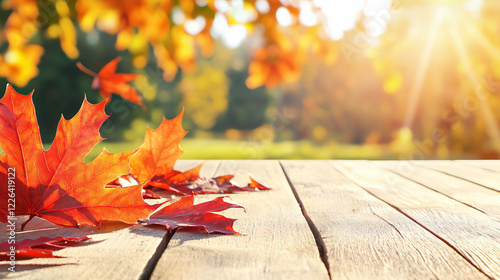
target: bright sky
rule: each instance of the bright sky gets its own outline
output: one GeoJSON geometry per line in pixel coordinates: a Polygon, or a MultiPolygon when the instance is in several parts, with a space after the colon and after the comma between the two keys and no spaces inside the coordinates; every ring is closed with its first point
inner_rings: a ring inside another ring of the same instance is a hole
{"type": "MultiPolygon", "coordinates": [[[[391,4],[391,0],[351,0],[347,1],[341,0],[288,1],[282,0],[286,4],[294,4],[299,6],[300,10],[298,21],[305,26],[313,26],[319,24],[323,26],[327,35],[333,40],[339,40],[343,37],[345,32],[354,28],[362,13],[368,18],[364,24],[372,31],[372,36],[380,36],[385,30],[391,4]]],[[[243,0],[216,0],[215,5],[217,11],[211,30],[211,35],[215,38],[220,39],[228,48],[236,48],[243,42],[247,35],[247,30],[243,24],[255,20],[258,13],[268,13],[270,9],[269,4],[267,0],[256,0],[255,5],[256,11],[247,7],[243,0]],[[237,23],[229,25],[224,14],[230,13],[237,23]]],[[[184,24],[185,29],[189,34],[196,35],[205,27],[206,22],[202,16],[194,19],[187,19],[180,8],[174,8],[172,12],[172,18],[175,24],[184,24]]],[[[279,24],[283,26],[288,26],[295,23],[295,19],[291,15],[289,11],[286,7],[280,7],[276,13],[276,17],[279,24]]],[[[206,5],[206,1],[198,0],[197,4],[202,5],[206,5]]],[[[476,2],[482,0],[471,0],[476,2]]]]}

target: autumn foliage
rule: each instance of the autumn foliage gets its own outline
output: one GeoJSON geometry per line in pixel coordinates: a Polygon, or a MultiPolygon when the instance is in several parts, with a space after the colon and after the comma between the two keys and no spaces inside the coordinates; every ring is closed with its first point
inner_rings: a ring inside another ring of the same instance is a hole
{"type": "Polygon", "coordinates": [[[227,218],[219,214],[213,213],[232,208],[244,208],[224,201],[222,197],[217,198],[217,199],[196,205],[193,204],[194,196],[182,197],[177,203],[175,203],[167,206],[161,209],[145,223],[151,225],[163,225],[168,229],[173,229],[181,227],[195,228],[200,229],[208,233],[234,234],[235,232],[233,228],[234,219],[227,218]]]}
{"type": "MultiPolygon", "coordinates": [[[[214,213],[239,206],[225,202],[221,198],[194,206],[192,196],[176,201],[159,202],[155,201],[146,202],[142,197],[147,193],[151,194],[151,189],[144,190],[145,185],[150,188],[161,182],[164,190],[169,183],[176,194],[213,193],[212,187],[197,183],[197,180],[209,181],[218,179],[200,178],[199,171],[202,166],[183,172],[174,170],[175,163],[182,153],[179,144],[186,132],[181,127],[182,114],[171,120],[164,119],[158,128],[154,130],[148,129],[143,147],[135,150],[111,155],[104,149],[99,156],[89,163],[84,163],[84,157],[92,147],[103,139],[99,134],[99,129],[108,116],[104,112],[106,101],[93,105],[84,100],[80,110],[70,121],[61,117],[54,141],[48,150],[43,149],[31,94],[23,95],[16,93],[9,84],[4,95],[0,102],[0,145],[5,154],[0,154],[0,221],[5,222],[13,216],[29,216],[22,228],[34,217],[39,217],[61,227],[79,227],[85,225],[99,227],[101,223],[111,221],[132,224],[143,221],[147,224],[161,224],[172,230],[181,227],[201,228],[209,232],[232,234],[237,233],[232,228],[233,220],[214,213]],[[113,184],[122,177],[129,178],[127,184],[113,184]]],[[[241,188],[222,180],[231,187],[222,188],[215,193],[261,190],[268,189],[252,180],[252,184],[246,187],[241,188]]]]}
{"type": "Polygon", "coordinates": [[[38,216],[60,226],[98,225],[104,221],[118,220],[127,223],[134,223],[139,219],[149,216],[157,208],[144,202],[141,195],[142,186],[111,189],[103,186],[122,174],[129,173],[129,163],[136,150],[119,154],[110,154],[105,150],[91,163],[83,163],[84,157],[93,146],[102,140],[98,131],[107,116],[104,112],[104,103],[92,105],[85,101],[77,115],[70,120],[61,119],[54,141],[48,152],[43,149],[31,95],[19,95],[8,85],[6,93],[0,101],[1,123],[0,145],[5,152],[5,160],[2,160],[3,169],[2,173],[2,210],[7,213],[7,168],[15,168],[16,178],[16,200],[15,215],[38,216]]]}
{"type": "MultiPolygon", "coordinates": [[[[100,1],[94,0],[69,2],[60,0],[42,1],[18,1],[10,0],[2,2],[3,8],[12,11],[3,29],[0,40],[7,42],[9,48],[0,55],[0,75],[19,86],[25,86],[29,80],[38,75],[37,66],[44,51],[41,45],[31,42],[38,33],[60,41],[61,48],[69,58],[76,59],[80,54],[77,45],[77,30],[80,29],[89,34],[96,29],[116,36],[115,48],[120,51],[127,50],[132,55],[134,67],[144,68],[152,55],[163,72],[163,78],[169,82],[174,78],[179,68],[186,72],[193,72],[198,54],[209,58],[213,53],[215,41],[237,40],[233,38],[223,38],[223,33],[245,36],[264,36],[263,46],[255,51],[255,60],[251,65],[247,85],[252,88],[261,86],[272,87],[283,81],[294,81],[300,76],[300,67],[305,62],[304,57],[310,52],[326,57],[329,52],[336,53],[337,46],[331,45],[332,49],[319,52],[316,42],[329,41],[324,30],[299,23],[300,1],[265,1],[261,0],[231,1],[210,0],[206,1],[185,0],[181,1],[162,0],[156,1],[118,1],[112,0],[100,1]],[[280,11],[293,19],[286,28],[278,24],[277,15],[280,11]],[[314,32],[303,31],[309,28],[314,32]],[[260,34],[262,27],[264,32],[260,34]]],[[[102,95],[109,95],[105,85],[94,85],[100,89],[102,95]]],[[[316,8],[309,13],[321,13],[321,9],[316,8]]]]}
{"type": "Polygon", "coordinates": [[[112,94],[116,94],[129,101],[138,104],[145,110],[145,107],[140,96],[133,87],[126,83],[132,81],[139,77],[139,75],[126,73],[115,73],[117,66],[122,57],[118,57],[107,63],[97,74],[83,66],[79,61],[76,65],[84,72],[94,77],[92,84],[92,89],[99,90],[101,97],[110,102],[112,94]]]}

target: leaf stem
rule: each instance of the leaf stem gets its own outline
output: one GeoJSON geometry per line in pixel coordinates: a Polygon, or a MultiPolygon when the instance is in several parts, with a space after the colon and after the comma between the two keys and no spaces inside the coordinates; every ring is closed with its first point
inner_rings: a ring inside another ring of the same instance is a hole
{"type": "Polygon", "coordinates": [[[94,77],[97,76],[97,73],[94,72],[87,68],[82,64],[79,62],[77,62],[76,65],[80,70],[89,75],[94,77]]]}

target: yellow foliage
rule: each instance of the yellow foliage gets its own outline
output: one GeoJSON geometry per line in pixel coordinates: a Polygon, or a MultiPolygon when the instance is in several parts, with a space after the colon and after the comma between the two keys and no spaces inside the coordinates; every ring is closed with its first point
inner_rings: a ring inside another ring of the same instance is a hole
{"type": "Polygon", "coordinates": [[[60,18],[59,24],[61,32],[60,33],[60,40],[62,49],[69,58],[74,59],[79,56],[79,52],[76,46],[76,31],[74,26],[71,20],[67,17],[60,18]]]}
{"type": "Polygon", "coordinates": [[[225,135],[228,140],[234,140],[232,141],[240,140],[242,138],[242,134],[239,130],[233,129],[228,129],[227,131],[226,129],[225,135]]]}
{"type": "Polygon", "coordinates": [[[386,92],[391,94],[397,92],[401,87],[403,83],[401,74],[397,72],[394,72],[389,75],[389,76],[385,78],[383,86],[384,86],[384,89],[386,92]]]}
{"type": "Polygon", "coordinates": [[[324,141],[327,139],[328,135],[328,131],[323,126],[319,125],[318,125],[314,127],[312,131],[313,140],[320,142],[324,141]]]}
{"type": "Polygon", "coordinates": [[[141,92],[144,99],[151,101],[156,99],[157,93],[157,85],[154,83],[149,83],[148,79],[145,75],[140,75],[135,81],[135,87],[141,92]]]}
{"type": "Polygon", "coordinates": [[[271,125],[267,124],[259,127],[255,129],[252,133],[255,140],[266,144],[272,143],[275,138],[275,132],[274,128],[271,125]]]}
{"type": "MultiPolygon", "coordinates": [[[[296,81],[300,75],[305,56],[310,52],[324,58],[325,63],[335,63],[338,57],[338,44],[325,41],[325,30],[318,25],[309,29],[301,27],[297,20],[300,14],[299,1],[289,4],[278,1],[269,1],[265,11],[259,9],[254,1],[244,1],[243,5],[230,1],[223,1],[227,6],[219,5],[213,0],[206,1],[206,4],[193,0],[176,1],[170,0],[77,0],[73,7],[63,0],[38,1],[34,0],[6,0],[2,2],[2,8],[12,10],[3,31],[3,39],[8,42],[11,49],[22,49],[40,29],[46,30],[45,35],[50,38],[59,38],[63,50],[70,59],[78,58],[79,52],[76,46],[75,21],[84,32],[90,33],[97,29],[110,34],[117,34],[115,49],[120,50],[128,50],[132,56],[133,65],[138,68],[145,67],[149,59],[149,48],[152,47],[158,65],[164,72],[163,78],[169,82],[174,78],[179,67],[188,72],[194,72],[198,51],[205,57],[212,56],[214,49],[214,39],[211,34],[216,16],[223,17],[228,28],[235,26],[243,27],[244,35],[257,33],[261,26],[265,27],[263,46],[255,51],[255,59],[249,68],[250,76],[247,81],[249,87],[253,88],[263,85],[269,88],[277,86],[282,82],[296,81]],[[292,19],[290,30],[281,27],[277,21],[276,14],[279,8],[285,6],[292,19]],[[48,14],[46,6],[55,5],[55,15],[48,14]],[[76,19],[71,18],[73,9],[78,13],[76,19]],[[40,16],[39,5],[43,11],[40,16]]],[[[37,60],[25,61],[28,68],[36,68],[37,60]]],[[[6,77],[15,84],[20,80],[7,72],[6,77]]],[[[235,34],[225,35],[225,30],[220,33],[227,37],[224,41],[232,41],[235,34]]]]}
{"type": "Polygon", "coordinates": [[[183,75],[179,90],[180,89],[183,95],[183,102],[186,112],[192,119],[197,126],[204,129],[209,129],[213,127],[218,116],[226,111],[228,104],[228,99],[227,99],[229,84],[230,83],[223,70],[207,64],[202,64],[199,71],[196,73],[183,75]]]}
{"type": "Polygon", "coordinates": [[[393,150],[398,154],[403,156],[407,156],[412,152],[414,148],[413,139],[413,135],[412,131],[408,128],[401,128],[400,130],[396,132],[396,134],[395,138],[391,144],[390,145],[392,149],[393,150]]]}
{"type": "Polygon", "coordinates": [[[37,65],[39,62],[40,58],[44,51],[41,46],[32,44],[20,47],[15,49],[9,48],[3,56],[0,56],[0,77],[7,77],[11,82],[23,87],[34,77],[38,75],[38,70],[37,65]]]}

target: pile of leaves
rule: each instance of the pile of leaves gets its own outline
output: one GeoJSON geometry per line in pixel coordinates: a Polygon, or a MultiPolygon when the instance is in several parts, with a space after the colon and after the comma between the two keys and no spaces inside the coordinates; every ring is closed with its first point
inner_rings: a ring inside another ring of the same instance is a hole
{"type": "MultiPolygon", "coordinates": [[[[113,154],[105,150],[91,162],[84,163],[84,157],[102,138],[99,134],[99,129],[108,116],[104,110],[107,100],[95,105],[84,100],[79,112],[69,121],[61,117],[54,140],[49,150],[43,148],[31,93],[27,95],[19,94],[8,84],[5,94],[0,101],[0,147],[5,154],[0,154],[0,222],[6,223],[15,216],[28,216],[21,230],[36,216],[62,227],[80,227],[84,225],[99,227],[105,222],[120,222],[133,225],[139,222],[149,225],[162,225],[171,230],[179,228],[192,228],[201,229],[209,233],[237,234],[233,227],[234,220],[216,213],[227,209],[243,207],[223,201],[222,197],[195,206],[193,194],[201,193],[229,193],[237,191],[252,191],[269,189],[252,179],[248,186],[240,187],[231,183],[231,175],[209,178],[200,178],[201,165],[186,171],[175,170],[174,165],[182,153],[179,144],[187,132],[181,127],[182,113],[170,120],[164,118],[157,129],[147,129],[143,145],[136,150],[113,154]],[[145,201],[144,198],[160,198],[166,193],[184,196],[178,201],[169,200],[165,202],[145,201]],[[165,191],[155,193],[156,188],[165,191]]],[[[27,241],[27,246],[19,246],[16,252],[25,258],[54,257],[45,251],[57,247],[57,243],[65,240],[55,239],[50,242],[44,239],[37,241],[27,241]],[[44,246],[49,249],[34,250],[35,246],[44,246]]],[[[105,84],[104,74],[114,73],[117,60],[107,70],[103,69],[96,77],[101,86],[105,84]]],[[[0,244],[0,260],[6,253],[2,248],[7,244],[0,244]]],[[[70,239],[71,242],[79,242],[85,239],[70,239]]]]}

